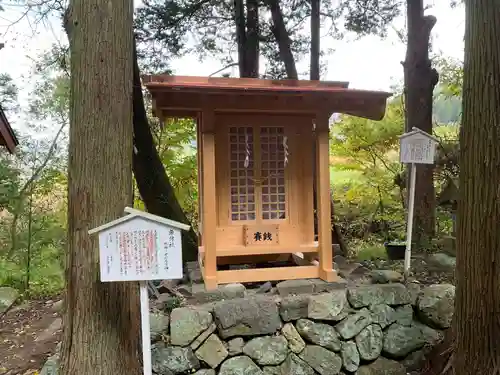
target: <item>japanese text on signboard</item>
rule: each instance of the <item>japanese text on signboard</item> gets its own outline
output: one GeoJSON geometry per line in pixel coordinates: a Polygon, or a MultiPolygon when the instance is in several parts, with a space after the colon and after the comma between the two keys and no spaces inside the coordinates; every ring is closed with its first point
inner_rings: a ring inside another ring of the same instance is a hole
{"type": "Polygon", "coordinates": [[[182,262],[180,232],[174,229],[157,225],[143,225],[141,221],[137,219],[136,223],[130,222],[118,227],[100,233],[101,280],[106,281],[148,280],[178,278],[182,278],[182,262]]]}
{"type": "Polygon", "coordinates": [[[149,230],[135,230],[131,232],[115,232],[115,240],[118,245],[120,257],[120,275],[127,276],[132,273],[137,276],[143,275],[147,272],[148,273],[158,274],[159,270],[158,247],[158,232],[154,229],[149,230]]]}
{"type": "Polygon", "coordinates": [[[434,161],[434,144],[433,140],[424,138],[414,138],[406,139],[402,140],[401,147],[401,154],[400,161],[403,163],[432,164],[434,161]]]}

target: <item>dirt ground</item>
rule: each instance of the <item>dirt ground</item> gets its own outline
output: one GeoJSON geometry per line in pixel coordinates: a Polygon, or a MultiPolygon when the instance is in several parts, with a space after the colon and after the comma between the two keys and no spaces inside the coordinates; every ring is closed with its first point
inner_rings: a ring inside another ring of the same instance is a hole
{"type": "MultiPolygon", "coordinates": [[[[412,255],[411,266],[411,278],[424,285],[445,283],[454,284],[454,270],[432,262],[429,259],[429,254],[423,253],[417,253],[412,255]]],[[[373,261],[362,261],[361,264],[369,269],[388,269],[403,273],[404,273],[404,260],[375,260],[373,261]]]]}
{"type": "Polygon", "coordinates": [[[62,322],[58,312],[61,303],[59,296],[52,299],[35,300],[23,303],[13,308],[0,318],[0,375],[25,375],[34,374],[42,368],[46,360],[55,350],[60,338],[62,322]]]}

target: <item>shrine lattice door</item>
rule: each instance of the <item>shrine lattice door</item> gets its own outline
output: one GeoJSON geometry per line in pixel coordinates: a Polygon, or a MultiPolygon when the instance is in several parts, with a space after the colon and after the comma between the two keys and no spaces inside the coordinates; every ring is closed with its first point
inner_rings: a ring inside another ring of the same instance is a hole
{"type": "Polygon", "coordinates": [[[304,171],[302,152],[307,151],[311,142],[304,142],[304,135],[300,132],[301,127],[290,124],[279,125],[284,122],[278,121],[278,125],[268,125],[271,121],[257,121],[247,120],[247,124],[236,123],[229,118],[224,123],[217,123],[218,128],[216,142],[218,206],[219,210],[217,241],[218,247],[246,246],[250,242],[254,245],[260,244],[259,238],[253,238],[257,241],[246,241],[242,227],[253,231],[252,236],[270,234],[265,228],[273,228],[280,233],[278,242],[274,237],[265,244],[276,246],[295,246],[303,241],[303,233],[299,220],[304,204],[309,199],[303,197],[303,183],[313,183],[304,171]],[[260,235],[260,228],[264,228],[260,235]]]}

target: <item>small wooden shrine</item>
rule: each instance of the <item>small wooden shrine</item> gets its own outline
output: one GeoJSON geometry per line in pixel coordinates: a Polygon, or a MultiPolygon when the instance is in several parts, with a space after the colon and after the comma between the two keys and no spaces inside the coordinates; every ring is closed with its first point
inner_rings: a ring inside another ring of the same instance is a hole
{"type": "Polygon", "coordinates": [[[389,93],[349,89],[347,82],[335,82],[225,78],[189,77],[160,75],[143,77],[143,81],[152,95],[154,115],[162,119],[174,117],[197,119],[199,184],[200,230],[199,260],[207,290],[224,283],[313,278],[334,281],[337,275],[332,267],[332,254],[329,147],[329,119],[333,113],[343,113],[376,120],[383,118],[389,93]],[[255,264],[284,257],[289,258],[294,254],[312,263],[287,267],[221,270],[217,267],[226,264],[251,263],[255,264]],[[316,169],[318,238],[315,242],[314,224],[313,183],[314,169],[316,169]]]}

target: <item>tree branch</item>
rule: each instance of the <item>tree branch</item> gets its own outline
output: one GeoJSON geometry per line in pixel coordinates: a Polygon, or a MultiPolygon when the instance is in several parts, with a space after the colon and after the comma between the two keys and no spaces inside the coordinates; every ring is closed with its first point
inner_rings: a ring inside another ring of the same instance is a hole
{"type": "Polygon", "coordinates": [[[238,66],[239,66],[239,63],[237,62],[233,62],[210,74],[209,77],[211,77],[231,67],[238,66]]]}

